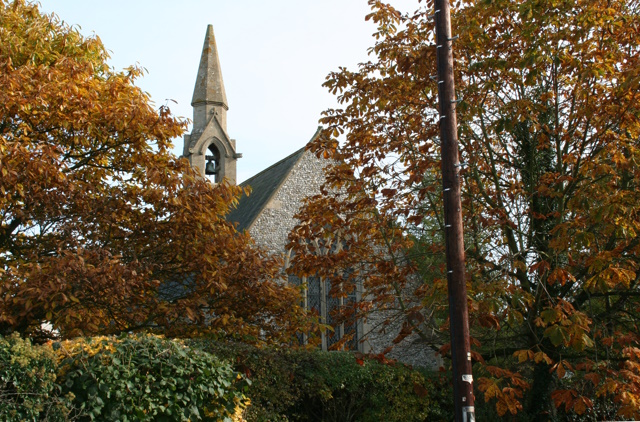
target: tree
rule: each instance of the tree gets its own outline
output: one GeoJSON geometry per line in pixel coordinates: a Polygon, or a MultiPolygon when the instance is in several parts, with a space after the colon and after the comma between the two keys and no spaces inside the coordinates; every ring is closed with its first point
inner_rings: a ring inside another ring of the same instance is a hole
{"type": "Polygon", "coordinates": [[[222,336],[238,336],[251,341],[287,342],[305,316],[297,304],[298,293],[277,283],[281,262],[255,247],[247,235],[238,233],[223,215],[236,203],[240,189],[226,183],[212,184],[192,171],[186,161],[170,155],[171,139],[183,133],[187,122],[172,116],[166,106],[154,111],[148,95],[133,84],[142,71],[134,66],[117,73],[106,64],[107,54],[98,38],[83,38],[75,29],[60,22],[55,15],[43,16],[35,5],[20,1],[0,2],[0,174],[0,333],[16,332],[37,337],[107,334],[141,330],[161,331],[169,335],[188,336],[210,333],[222,336]]]}
{"type": "MultiPolygon", "coordinates": [[[[594,1],[481,0],[457,3],[451,18],[454,24],[458,121],[461,152],[469,298],[478,392],[495,404],[498,415],[523,411],[533,418],[556,419],[557,412],[606,415],[613,410],[626,417],[638,417],[640,393],[639,281],[638,204],[640,120],[639,96],[640,72],[640,4],[636,1],[594,1]],[[607,409],[600,405],[612,399],[614,404],[607,409]]],[[[346,269],[364,285],[368,298],[345,314],[365,317],[374,310],[389,310],[404,322],[397,341],[412,333],[443,353],[447,353],[446,280],[442,263],[442,223],[437,101],[437,87],[431,1],[412,14],[403,14],[380,1],[371,1],[374,11],[367,17],[378,24],[371,60],[352,72],[343,68],[329,75],[325,84],[345,107],[326,111],[322,120],[327,130],[311,145],[312,150],[337,162],[329,171],[323,195],[308,199],[291,244],[297,254],[292,271],[319,274],[340,284],[340,290],[354,288],[341,275],[346,269]],[[304,238],[332,241],[339,237],[345,246],[337,253],[320,255],[304,238]]]]}

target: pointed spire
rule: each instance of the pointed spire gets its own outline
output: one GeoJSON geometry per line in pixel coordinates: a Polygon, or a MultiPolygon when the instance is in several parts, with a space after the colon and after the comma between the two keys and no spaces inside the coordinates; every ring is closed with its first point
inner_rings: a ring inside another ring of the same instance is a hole
{"type": "Polygon", "coordinates": [[[197,76],[192,100],[193,112],[193,123],[192,132],[184,137],[184,151],[183,156],[187,158],[193,167],[197,169],[203,176],[207,174],[207,164],[209,157],[217,157],[216,181],[226,179],[235,185],[236,169],[236,160],[242,156],[237,153],[235,141],[228,136],[226,124],[226,116],[228,108],[217,48],[212,25],[208,25],[197,76]]]}
{"type": "Polygon", "coordinates": [[[228,108],[227,102],[217,48],[212,25],[208,25],[204,43],[195,86],[191,104],[194,109],[193,127],[195,132],[202,131],[214,114],[226,133],[226,115],[228,108]]]}
{"type": "Polygon", "coordinates": [[[227,101],[215,38],[212,25],[208,25],[202,52],[198,73],[191,104],[194,106],[204,103],[215,105],[221,105],[228,109],[227,101]]]}

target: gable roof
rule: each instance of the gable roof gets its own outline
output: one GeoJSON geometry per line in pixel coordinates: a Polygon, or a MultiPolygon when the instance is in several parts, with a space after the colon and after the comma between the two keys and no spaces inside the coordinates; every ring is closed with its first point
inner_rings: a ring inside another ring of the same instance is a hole
{"type": "Polygon", "coordinates": [[[239,200],[237,207],[228,214],[227,219],[229,221],[238,223],[237,230],[240,231],[248,230],[253,223],[269,202],[278,189],[283,183],[295,165],[300,159],[306,150],[306,146],[297,151],[243,182],[240,186],[244,187],[249,186],[253,189],[248,197],[243,193],[239,200]]]}

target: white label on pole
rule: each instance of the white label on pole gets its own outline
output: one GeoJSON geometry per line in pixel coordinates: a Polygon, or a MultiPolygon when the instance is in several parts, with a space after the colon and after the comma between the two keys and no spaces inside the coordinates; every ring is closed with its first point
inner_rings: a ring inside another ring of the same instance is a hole
{"type": "Polygon", "coordinates": [[[462,377],[462,381],[464,382],[473,383],[473,378],[471,374],[463,374],[462,377]]]}
{"type": "Polygon", "coordinates": [[[466,406],[468,407],[463,407],[462,410],[463,422],[475,422],[475,414],[474,407],[472,406],[466,406]]]}

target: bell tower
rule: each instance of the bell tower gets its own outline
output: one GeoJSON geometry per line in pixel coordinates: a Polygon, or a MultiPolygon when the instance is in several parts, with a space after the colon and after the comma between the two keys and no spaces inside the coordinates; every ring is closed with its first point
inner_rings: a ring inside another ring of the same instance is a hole
{"type": "Polygon", "coordinates": [[[216,183],[226,179],[234,185],[236,181],[236,160],[242,156],[237,153],[235,140],[229,138],[227,133],[226,116],[228,108],[217,48],[212,25],[208,25],[199,66],[191,104],[193,108],[193,126],[191,134],[184,135],[184,143],[183,156],[187,158],[192,166],[202,174],[210,177],[216,183]]]}

